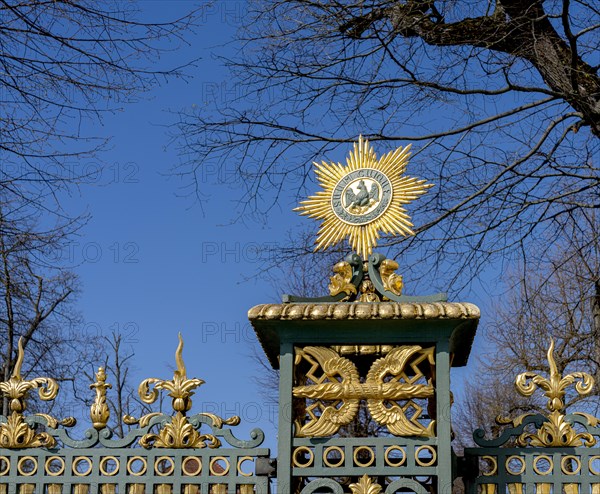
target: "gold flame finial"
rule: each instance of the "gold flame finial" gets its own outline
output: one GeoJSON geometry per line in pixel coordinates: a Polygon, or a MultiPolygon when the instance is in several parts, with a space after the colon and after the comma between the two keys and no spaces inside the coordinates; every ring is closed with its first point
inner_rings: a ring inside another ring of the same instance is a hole
{"type": "MultiPolygon", "coordinates": [[[[57,396],[59,389],[58,383],[54,379],[47,377],[40,377],[27,381],[22,378],[21,372],[24,359],[24,351],[23,338],[19,337],[17,346],[18,350],[14,368],[8,381],[0,382],[0,391],[8,398],[11,414],[4,423],[0,423],[0,447],[11,448],[46,447],[51,448],[56,444],[56,440],[47,432],[36,433],[35,429],[25,421],[23,414],[26,408],[26,399],[29,392],[37,388],[40,399],[46,401],[53,400],[57,396]]],[[[66,426],[71,426],[75,424],[75,419],[68,417],[60,422],[56,419],[46,414],[33,414],[37,416],[43,418],[48,428],[56,428],[60,423],[66,426]]]]}
{"type": "MultiPolygon", "coordinates": [[[[549,367],[549,377],[545,378],[533,372],[523,372],[516,377],[515,384],[517,390],[522,396],[530,397],[538,388],[544,391],[544,396],[548,398],[546,406],[550,412],[541,427],[534,432],[524,432],[517,438],[517,444],[521,446],[530,445],[536,447],[577,447],[583,445],[589,447],[596,445],[596,440],[590,432],[578,432],[572,428],[572,423],[565,416],[565,405],[564,398],[567,388],[574,384],[575,389],[581,397],[590,394],[594,385],[594,379],[586,372],[574,372],[563,377],[560,373],[554,355],[555,341],[551,338],[547,356],[549,367]]],[[[532,414],[525,414],[513,419],[499,417],[495,420],[500,424],[507,424],[511,423],[515,426],[521,424],[526,417],[532,414]]],[[[598,419],[588,414],[575,413],[585,418],[592,427],[598,425],[598,419]]]]}
{"type": "Polygon", "coordinates": [[[178,335],[179,342],[176,351],[175,357],[176,359],[177,371],[182,378],[186,379],[186,370],[182,355],[184,345],[182,336],[180,331],[178,335]]]}
{"type": "Polygon", "coordinates": [[[12,378],[21,380],[21,370],[24,357],[24,352],[22,340],[24,338],[20,337],[18,341],[18,349],[17,358],[11,377],[12,378]]]}
{"type": "MultiPolygon", "coordinates": [[[[220,441],[214,434],[199,434],[185,414],[191,409],[194,390],[206,382],[196,378],[188,379],[183,358],[184,341],[180,332],[178,336],[179,342],[175,353],[176,369],[172,380],[164,380],[156,378],[150,378],[143,380],[138,389],[139,396],[144,403],[151,404],[157,400],[159,390],[168,391],[168,396],[172,397],[172,406],[175,413],[168,423],[164,424],[157,433],[149,432],[142,437],[139,442],[142,447],[149,448],[155,447],[162,448],[201,448],[206,447],[215,448],[221,445],[220,441]]],[[[198,414],[210,418],[215,428],[224,425],[236,425],[241,421],[237,415],[227,419],[223,419],[207,412],[198,414]]],[[[128,415],[123,416],[124,422],[129,425],[138,423],[143,427],[148,426],[152,418],[162,414],[156,412],[152,412],[137,419],[128,415]]]]}

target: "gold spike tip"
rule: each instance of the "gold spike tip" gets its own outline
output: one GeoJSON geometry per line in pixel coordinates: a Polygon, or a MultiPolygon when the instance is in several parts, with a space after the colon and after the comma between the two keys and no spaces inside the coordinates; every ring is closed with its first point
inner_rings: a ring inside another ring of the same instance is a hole
{"type": "Polygon", "coordinates": [[[18,341],[18,353],[14,368],[11,377],[15,379],[21,379],[21,369],[24,358],[23,337],[21,336],[18,341]]]}
{"type": "Polygon", "coordinates": [[[177,371],[180,377],[186,378],[186,370],[182,354],[184,345],[182,336],[180,331],[178,335],[179,342],[177,348],[175,357],[176,359],[177,371]]]}
{"type": "Polygon", "coordinates": [[[352,250],[364,258],[368,257],[376,246],[381,234],[409,236],[414,234],[409,215],[402,205],[410,203],[425,193],[433,184],[404,174],[407,167],[411,144],[386,153],[378,159],[374,150],[367,140],[359,137],[348,157],[346,167],[339,163],[314,163],[317,179],[322,189],[295,208],[299,213],[322,221],[317,237],[315,250],[324,250],[337,244],[347,238],[352,250]]]}

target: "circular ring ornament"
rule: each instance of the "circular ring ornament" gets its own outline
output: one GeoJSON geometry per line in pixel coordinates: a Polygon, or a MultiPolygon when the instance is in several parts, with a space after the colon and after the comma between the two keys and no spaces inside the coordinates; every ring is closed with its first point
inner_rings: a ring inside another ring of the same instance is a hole
{"type": "Polygon", "coordinates": [[[360,446],[354,449],[353,457],[355,465],[359,467],[369,467],[374,463],[375,459],[375,455],[371,447],[367,446],[360,446]],[[358,458],[358,456],[361,451],[368,451],[370,457],[368,462],[361,462],[358,458]]]}
{"type": "Polygon", "coordinates": [[[592,473],[594,475],[599,475],[600,477],[600,471],[595,470],[593,466],[593,463],[596,461],[600,461],[600,455],[594,455],[596,456],[591,456],[589,459],[588,465],[590,473],[592,473]]]}
{"type": "Polygon", "coordinates": [[[38,463],[36,458],[32,456],[25,456],[20,458],[17,464],[17,468],[19,475],[26,476],[30,476],[34,475],[37,471],[38,463]],[[32,463],[33,467],[30,471],[24,470],[25,463],[29,461],[32,463]]]}
{"type": "Polygon", "coordinates": [[[240,457],[237,463],[237,470],[238,474],[245,477],[249,477],[253,476],[252,472],[245,473],[241,468],[242,464],[246,461],[251,461],[249,462],[254,463],[254,458],[249,456],[242,456],[244,457],[240,457]]]}
{"type": "Polygon", "coordinates": [[[91,459],[87,457],[83,456],[74,457],[72,466],[74,475],[82,477],[90,474],[92,470],[93,465],[91,459]],[[87,468],[82,471],[79,471],[79,467],[83,465],[83,464],[87,464],[87,468]]]}
{"type": "Polygon", "coordinates": [[[230,469],[230,464],[228,459],[223,456],[219,456],[211,458],[209,465],[209,470],[211,475],[220,476],[224,476],[228,474],[230,469]],[[223,461],[226,465],[222,472],[219,472],[215,471],[214,467],[215,463],[220,460],[223,461]]]}
{"type": "Polygon", "coordinates": [[[506,459],[505,466],[507,472],[512,475],[518,475],[522,474],[525,470],[525,462],[523,458],[515,455],[511,455],[506,459]],[[514,471],[512,468],[511,462],[520,463],[520,468],[514,471]]]}
{"type": "Polygon", "coordinates": [[[384,456],[385,462],[388,466],[394,467],[398,467],[404,465],[406,461],[406,454],[404,449],[400,446],[392,445],[386,449],[384,456]],[[397,461],[391,461],[389,455],[395,451],[399,451],[402,455],[400,459],[392,458],[397,461]]]}
{"type": "MultiPolygon", "coordinates": [[[[52,476],[59,476],[63,474],[65,470],[65,462],[63,458],[59,456],[51,456],[46,459],[45,464],[45,471],[47,475],[52,476]],[[52,462],[58,463],[58,470],[53,471],[52,466],[53,468],[52,462]]],[[[0,472],[0,476],[4,473],[0,472]]]]}
{"type": "Polygon", "coordinates": [[[533,468],[535,472],[539,475],[547,475],[551,473],[554,467],[553,460],[549,456],[545,455],[540,455],[535,457],[533,461],[533,468]],[[544,461],[548,462],[548,469],[544,471],[540,468],[538,464],[540,461],[544,461]]]}
{"type": "Polygon", "coordinates": [[[126,467],[127,467],[127,471],[129,475],[137,476],[141,476],[145,474],[147,470],[147,462],[145,458],[140,456],[133,456],[128,459],[126,467]],[[134,471],[134,462],[140,461],[143,467],[138,471],[134,471]]]}
{"type": "Polygon", "coordinates": [[[351,171],[341,179],[335,186],[332,193],[331,203],[334,214],[343,222],[349,225],[355,225],[359,226],[368,224],[376,220],[386,212],[392,202],[392,188],[391,183],[387,176],[381,171],[369,168],[351,171]]]}
{"type": "Polygon", "coordinates": [[[564,474],[569,475],[576,475],[580,473],[581,467],[581,463],[580,458],[572,455],[567,455],[561,458],[561,469],[564,474]],[[566,461],[573,461],[577,468],[573,471],[569,471],[569,467],[573,465],[566,466],[566,461]]]}
{"type": "Polygon", "coordinates": [[[305,446],[300,446],[295,449],[292,458],[293,466],[300,468],[306,468],[312,465],[314,460],[314,455],[313,451],[309,448],[305,446]],[[308,453],[308,460],[304,463],[298,462],[298,454],[303,452],[308,453]]]}
{"type": "Polygon", "coordinates": [[[182,462],[182,470],[185,476],[197,476],[201,473],[202,469],[202,462],[200,457],[186,456],[182,462]]]}
{"type": "Polygon", "coordinates": [[[119,460],[114,456],[106,456],[101,459],[99,466],[100,471],[102,475],[109,476],[113,476],[117,474],[119,470],[120,466],[119,460]],[[113,471],[108,470],[111,461],[114,462],[115,467],[113,471]]]}
{"type": "Polygon", "coordinates": [[[434,447],[428,445],[424,445],[417,448],[415,452],[415,462],[420,466],[424,467],[428,467],[434,465],[437,460],[437,453],[434,447]],[[431,459],[425,461],[418,456],[423,451],[429,451],[431,454],[431,459]]]}
{"type": "Polygon", "coordinates": [[[482,460],[487,460],[492,467],[492,470],[489,472],[482,472],[482,476],[493,476],[497,474],[498,470],[498,465],[497,458],[493,456],[486,455],[481,457],[482,460]]]}
{"type": "Polygon", "coordinates": [[[331,446],[326,448],[323,454],[323,462],[327,467],[335,468],[339,467],[343,465],[345,461],[345,455],[344,451],[341,447],[337,446],[331,446]],[[339,452],[340,456],[339,461],[336,463],[331,462],[328,457],[328,454],[335,451],[339,452]]]}
{"type": "Polygon", "coordinates": [[[172,458],[168,456],[162,456],[155,459],[154,468],[157,475],[162,476],[168,476],[172,474],[174,470],[174,463],[172,458]],[[161,464],[164,460],[166,467],[161,464]]]}
{"type": "Polygon", "coordinates": [[[10,461],[8,457],[4,456],[0,456],[0,469],[3,463],[7,466],[4,469],[0,470],[0,476],[4,476],[7,475],[10,469],[10,461]]]}

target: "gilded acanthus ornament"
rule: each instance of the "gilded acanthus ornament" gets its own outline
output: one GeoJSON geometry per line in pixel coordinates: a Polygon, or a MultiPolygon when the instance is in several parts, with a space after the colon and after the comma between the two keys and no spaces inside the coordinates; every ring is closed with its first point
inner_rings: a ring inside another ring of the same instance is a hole
{"type": "Polygon", "coordinates": [[[203,448],[207,446],[206,441],[210,448],[216,448],[221,446],[220,440],[211,434],[199,434],[182,412],[177,412],[172,418],[170,423],[165,424],[159,431],[158,434],[150,433],[143,436],[140,440],[140,445],[145,448],[157,447],[158,448],[203,448]]]}
{"type": "Polygon", "coordinates": [[[401,275],[394,273],[399,268],[399,264],[395,261],[391,259],[384,259],[381,264],[379,269],[383,283],[385,289],[398,296],[402,296],[403,280],[401,275]]]}
{"type": "Polygon", "coordinates": [[[183,339],[179,332],[179,343],[176,352],[176,358],[177,370],[174,371],[174,375],[172,380],[164,380],[157,378],[150,378],[143,380],[138,389],[139,396],[144,403],[151,404],[155,402],[158,397],[158,390],[162,390],[169,391],[168,396],[172,397],[172,407],[177,412],[187,412],[192,406],[191,397],[194,393],[193,390],[204,384],[203,380],[194,378],[190,379],[187,378],[185,365],[182,357],[183,345],[183,339]]]}
{"type": "Polygon", "coordinates": [[[430,437],[434,435],[434,420],[425,426],[419,420],[423,411],[422,407],[413,400],[420,398],[431,398],[434,394],[434,388],[431,383],[431,379],[425,377],[419,365],[426,360],[429,366],[434,366],[433,348],[422,349],[419,345],[393,347],[385,356],[374,361],[363,383],[356,366],[350,359],[341,356],[332,348],[310,346],[296,349],[296,367],[304,360],[311,366],[305,375],[312,383],[307,385],[295,386],[292,392],[294,397],[313,400],[306,408],[307,421],[300,417],[296,421],[296,437],[321,437],[333,435],[343,426],[348,424],[355,418],[362,400],[366,400],[368,409],[373,419],[379,424],[387,427],[390,433],[399,436],[421,436],[430,437]],[[405,411],[410,407],[414,411],[409,419],[405,411]],[[408,401],[404,406],[400,406],[396,401],[408,401]],[[417,383],[427,378],[427,384],[417,383]]]}
{"type": "Polygon", "coordinates": [[[54,379],[46,377],[42,377],[27,381],[23,380],[21,373],[21,369],[24,357],[24,353],[21,336],[18,342],[18,354],[14,369],[11,376],[8,381],[0,382],[0,391],[10,399],[9,406],[12,412],[22,413],[26,409],[25,399],[29,391],[37,388],[40,398],[45,401],[53,400],[57,396],[59,388],[58,384],[54,379]]]}
{"type": "Polygon", "coordinates": [[[380,485],[373,481],[365,474],[360,478],[358,483],[350,484],[351,494],[380,494],[382,489],[380,485]]]}
{"type": "Polygon", "coordinates": [[[345,293],[348,296],[358,293],[355,285],[351,283],[353,272],[352,266],[347,261],[341,261],[334,265],[332,269],[335,274],[330,277],[330,283],[328,287],[331,296],[335,296],[341,293],[345,293]]]}
{"type": "Polygon", "coordinates": [[[112,387],[112,385],[106,382],[106,373],[103,367],[99,367],[99,368],[95,375],[96,379],[96,383],[90,384],[90,389],[94,389],[96,393],[95,399],[90,409],[90,416],[95,429],[100,430],[106,427],[110,416],[110,411],[107,404],[106,397],[106,390],[112,387]]]}
{"type": "MultiPolygon", "coordinates": [[[[565,407],[564,398],[566,390],[570,385],[575,384],[575,389],[579,395],[584,396],[591,393],[594,383],[592,376],[584,372],[577,372],[561,377],[554,358],[554,341],[552,338],[547,355],[550,371],[549,377],[545,378],[532,372],[525,372],[517,376],[515,383],[518,392],[524,396],[531,396],[538,387],[544,391],[544,395],[548,398],[547,408],[550,412],[546,421],[533,433],[524,431],[517,439],[517,445],[522,446],[530,445],[536,447],[577,447],[583,445],[589,447],[596,445],[596,439],[589,432],[577,432],[566,418],[564,412],[565,407]]],[[[501,424],[511,423],[515,425],[521,424],[525,418],[532,414],[525,414],[513,420],[498,417],[497,422],[501,424]]],[[[587,419],[589,425],[593,426],[598,424],[598,418],[585,414],[578,414],[587,419]]]]}
{"type": "MultiPolygon", "coordinates": [[[[9,400],[11,415],[7,417],[6,422],[0,424],[0,447],[12,449],[35,447],[53,447],[56,443],[55,439],[46,432],[36,433],[32,426],[25,422],[23,414],[26,408],[26,399],[29,392],[37,388],[40,399],[46,401],[53,400],[57,396],[59,389],[58,383],[54,379],[46,377],[40,377],[27,381],[22,378],[21,371],[24,358],[22,336],[18,342],[18,354],[12,374],[8,381],[0,382],[0,390],[9,400]]],[[[49,428],[56,428],[60,424],[67,426],[75,425],[75,418],[69,417],[60,421],[46,414],[33,414],[35,416],[44,418],[49,428]]]]}
{"type": "MultiPolygon", "coordinates": [[[[182,355],[183,349],[183,339],[179,333],[179,342],[176,352],[176,359],[177,369],[172,380],[164,380],[156,378],[150,378],[143,380],[138,389],[139,395],[142,401],[148,404],[154,403],[158,397],[158,390],[169,391],[168,396],[172,397],[172,406],[175,412],[170,421],[162,425],[156,433],[146,433],[140,440],[140,445],[146,448],[200,448],[205,447],[216,448],[221,445],[220,439],[211,434],[200,434],[187,418],[186,413],[191,409],[194,390],[204,384],[203,380],[195,378],[188,379],[182,355]]],[[[138,423],[142,427],[148,426],[151,419],[162,414],[156,412],[152,412],[137,419],[127,415],[123,417],[124,422],[130,425],[138,423]]],[[[240,421],[239,417],[235,416],[225,420],[213,414],[201,413],[200,416],[205,416],[211,419],[213,426],[220,428],[223,424],[232,425],[237,425],[240,421]]]]}
{"type": "Polygon", "coordinates": [[[50,448],[54,447],[56,443],[55,439],[46,432],[36,433],[32,427],[24,421],[23,416],[17,412],[13,412],[7,418],[6,423],[0,424],[0,448],[14,449],[23,448],[43,447],[50,448]]]}

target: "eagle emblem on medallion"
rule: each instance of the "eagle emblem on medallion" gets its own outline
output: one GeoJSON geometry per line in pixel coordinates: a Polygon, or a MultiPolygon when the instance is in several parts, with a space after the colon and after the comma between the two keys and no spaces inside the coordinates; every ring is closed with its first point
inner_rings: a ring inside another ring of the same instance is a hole
{"type": "Polygon", "coordinates": [[[297,210],[300,214],[322,220],[316,242],[316,250],[325,249],[340,242],[347,237],[352,248],[358,255],[365,257],[371,254],[381,234],[398,234],[406,236],[414,234],[409,216],[403,206],[413,201],[426,192],[432,185],[424,180],[406,176],[405,172],[410,154],[410,145],[396,149],[378,158],[373,148],[366,139],[359,137],[348,157],[346,167],[339,163],[315,163],[315,170],[321,190],[301,203],[297,210]]]}

